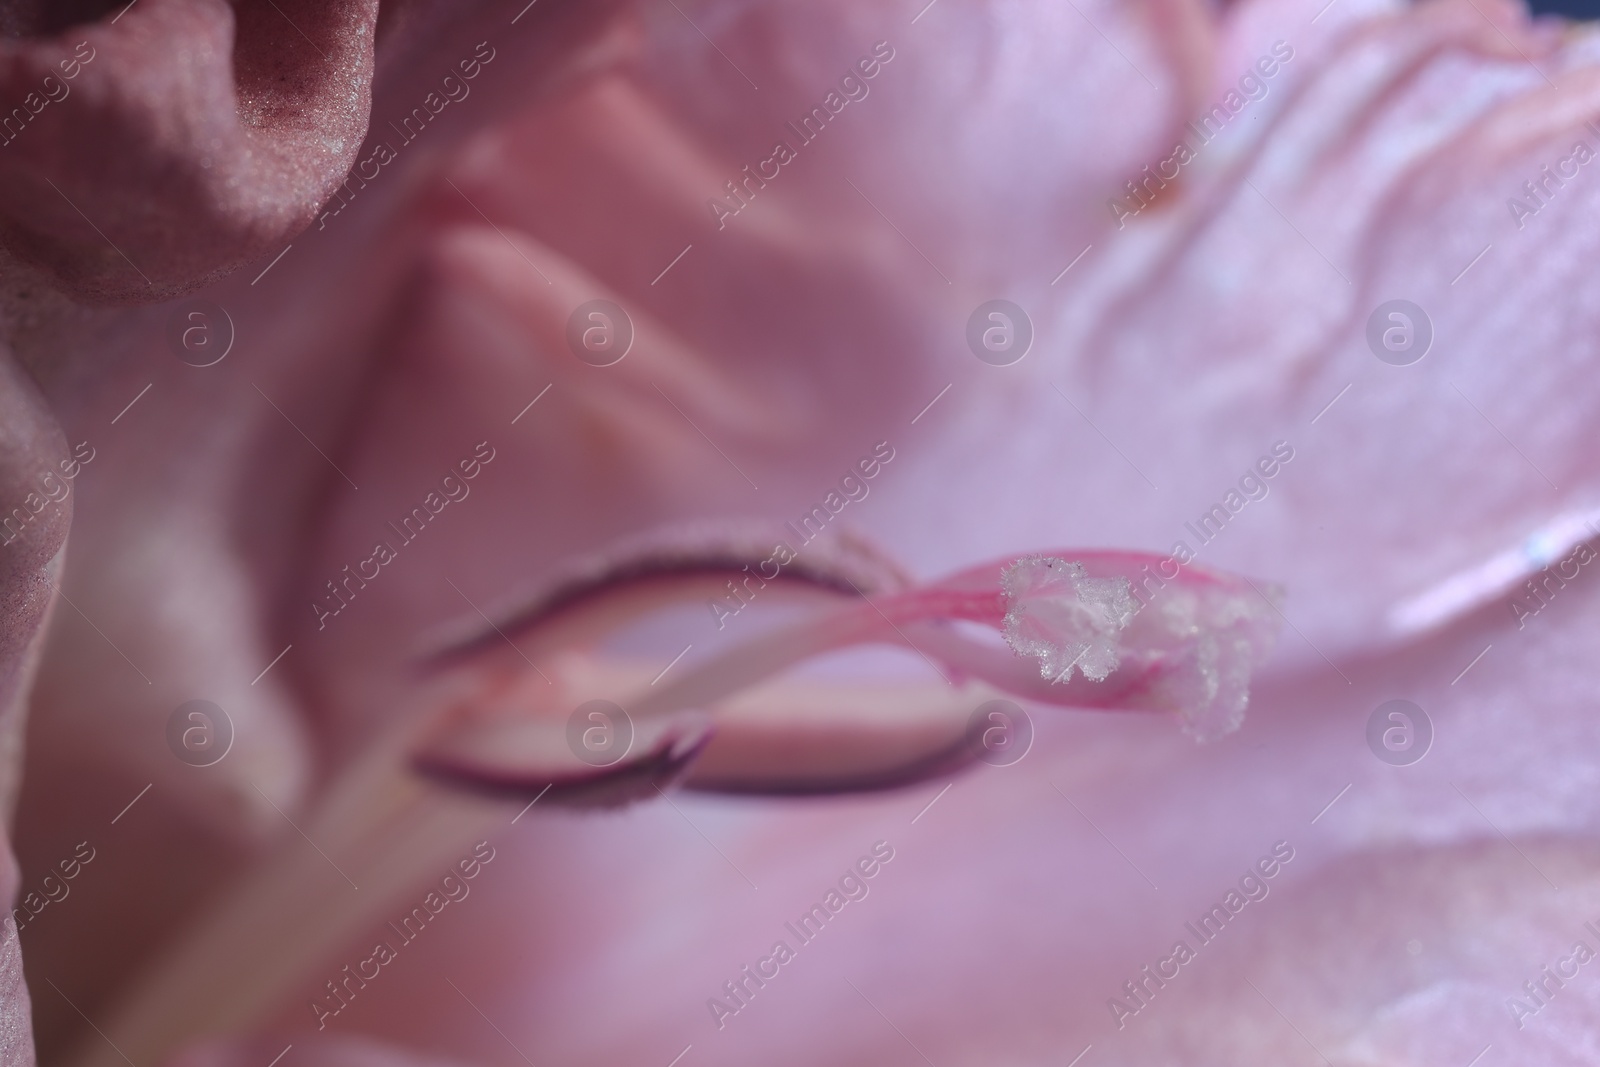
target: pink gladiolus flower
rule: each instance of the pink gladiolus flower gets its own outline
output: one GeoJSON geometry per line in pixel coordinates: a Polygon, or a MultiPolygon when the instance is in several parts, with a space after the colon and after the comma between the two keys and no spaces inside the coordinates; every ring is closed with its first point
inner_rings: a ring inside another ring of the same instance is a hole
{"type": "Polygon", "coordinates": [[[0,728],[10,921],[0,946],[0,1067],[385,1067],[413,1063],[1339,1064],[1589,1063],[1600,1028],[1591,582],[1600,505],[1588,450],[1595,309],[1583,290],[1600,198],[1596,36],[1501,0],[827,4],[139,0],[136,4],[0,5],[0,728]]]}

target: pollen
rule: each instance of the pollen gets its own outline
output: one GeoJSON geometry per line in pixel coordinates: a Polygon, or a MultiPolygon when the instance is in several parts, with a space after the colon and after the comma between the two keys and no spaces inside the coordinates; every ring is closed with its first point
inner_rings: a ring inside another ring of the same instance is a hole
{"type": "Polygon", "coordinates": [[[1031,556],[1016,560],[1002,574],[1002,588],[1007,604],[1003,636],[1015,653],[1039,659],[1041,675],[1055,682],[1069,682],[1075,667],[1090,680],[1102,681],[1120,665],[1119,634],[1134,616],[1135,605],[1127,577],[1090,578],[1083,564],[1053,557],[1031,556]]]}

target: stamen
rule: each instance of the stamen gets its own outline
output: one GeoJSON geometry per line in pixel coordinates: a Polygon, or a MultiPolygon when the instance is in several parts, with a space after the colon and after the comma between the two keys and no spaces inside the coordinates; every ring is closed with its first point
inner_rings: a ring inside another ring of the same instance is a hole
{"type": "Polygon", "coordinates": [[[1133,597],[1131,578],[1161,561],[1141,553],[1080,552],[1073,563],[1060,556],[1033,556],[975,567],[943,580],[780,629],[730,651],[644,697],[631,710],[641,717],[690,708],[710,708],[731,694],[819,654],[858,643],[900,644],[936,657],[959,676],[972,675],[1017,696],[1068,706],[1177,712],[1187,732],[1201,740],[1214,740],[1238,728],[1248,702],[1250,677],[1273,647],[1281,620],[1270,598],[1282,596],[1274,585],[1261,594],[1243,578],[1195,567],[1186,568],[1144,599],[1133,597]],[[1002,632],[1015,653],[1039,659],[1038,676],[1031,679],[1011,660],[941,624],[957,620],[980,622],[1002,632]]]}
{"type": "MultiPolygon", "coordinates": [[[[938,662],[958,685],[931,717],[912,721],[898,740],[882,726],[856,735],[880,740],[884,761],[818,762],[780,777],[777,792],[814,792],[819,784],[868,788],[958,766],[964,711],[1000,691],[1043,703],[1089,708],[1177,712],[1187,732],[1206,740],[1236,729],[1247,705],[1250,678],[1275,641],[1279,615],[1247,580],[1191,566],[1164,582],[1149,577],[1160,558],[1137,553],[1067,552],[986,563],[925,586],[877,595],[764,634],[655,686],[648,671],[598,661],[581,651],[630,618],[619,605],[660,604],[662,577],[642,599],[626,587],[566,609],[525,640],[553,680],[482,658],[452,668],[422,688],[418,705],[337,778],[303,826],[315,849],[296,836],[286,841],[147,973],[108,1021],[107,1033],[134,1063],[159,1063],[196,1037],[248,1030],[272,1014],[331,945],[352,937],[465,849],[496,832],[530,798],[594,807],[651,795],[686,774],[716,727],[731,730],[730,756],[794,735],[748,714],[749,702],[766,699],[782,672],[824,653],[861,644],[901,645],[938,662]],[[566,711],[594,698],[615,699],[631,714],[639,743],[618,765],[597,769],[581,762],[565,741],[566,711]],[[969,638],[952,621],[984,624],[1005,636],[1013,652],[969,638]],[[515,795],[503,804],[482,799],[485,792],[515,795]]],[[[724,758],[707,777],[707,787],[756,792],[760,784],[724,758]]],[[[72,1062],[78,1067],[118,1067],[122,1059],[103,1042],[90,1042],[72,1062]]],[[[803,718],[804,701],[790,696],[789,723],[803,718]]],[[[703,578],[684,578],[683,591],[704,592],[703,578]]]]}

